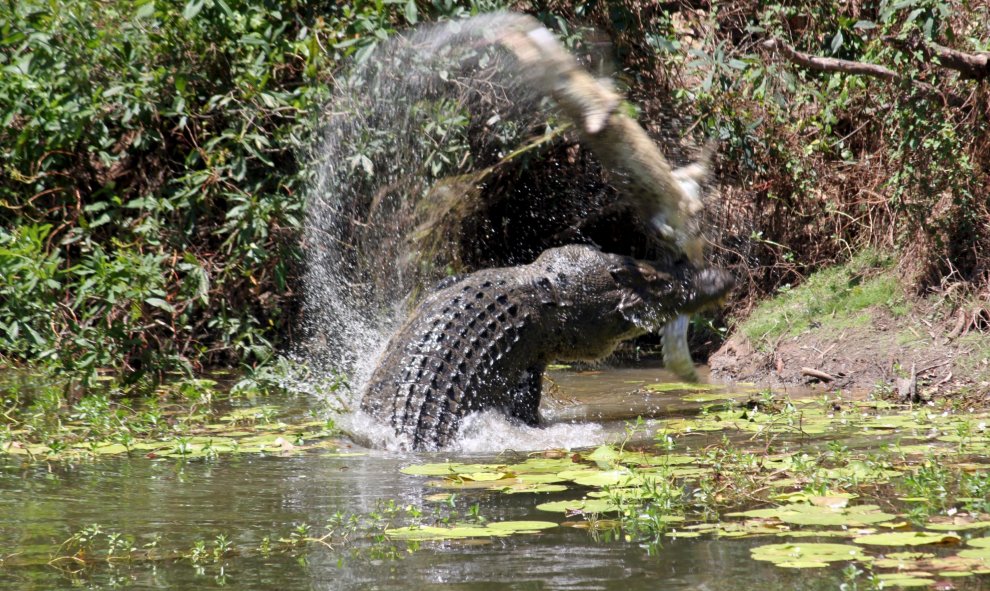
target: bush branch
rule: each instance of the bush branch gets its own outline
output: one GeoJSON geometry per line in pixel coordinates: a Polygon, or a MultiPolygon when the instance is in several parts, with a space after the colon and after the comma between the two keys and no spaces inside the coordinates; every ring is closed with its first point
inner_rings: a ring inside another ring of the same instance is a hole
{"type": "Polygon", "coordinates": [[[768,50],[777,52],[789,61],[795,64],[810,70],[826,72],[836,72],[873,77],[893,82],[899,84],[909,84],[924,95],[943,98],[950,104],[959,105],[965,102],[951,94],[944,95],[930,84],[903,76],[881,65],[834,58],[820,57],[797,51],[789,45],[777,39],[767,39],[760,44],[768,50]]]}
{"type": "Polygon", "coordinates": [[[903,39],[892,36],[887,36],[882,39],[887,43],[903,50],[909,50],[920,49],[928,60],[937,59],[938,65],[959,72],[961,79],[979,80],[990,79],[990,52],[969,53],[946,47],[936,43],[919,40],[903,39]]]}

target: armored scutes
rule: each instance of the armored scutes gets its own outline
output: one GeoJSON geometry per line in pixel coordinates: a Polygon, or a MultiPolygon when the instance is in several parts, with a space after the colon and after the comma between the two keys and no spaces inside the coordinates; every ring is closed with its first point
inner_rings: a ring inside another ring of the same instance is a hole
{"type": "Polygon", "coordinates": [[[408,439],[413,449],[435,449],[447,446],[458,431],[460,419],[470,412],[493,408],[532,425],[537,425],[543,370],[550,361],[595,360],[610,354],[621,341],[658,329],[677,314],[694,312],[724,297],[733,281],[725,272],[709,269],[698,271],[686,264],[662,270],[651,263],[602,252],[590,246],[573,245],[547,250],[533,264],[478,271],[428,296],[391,340],[365,390],[361,407],[408,439]]]}

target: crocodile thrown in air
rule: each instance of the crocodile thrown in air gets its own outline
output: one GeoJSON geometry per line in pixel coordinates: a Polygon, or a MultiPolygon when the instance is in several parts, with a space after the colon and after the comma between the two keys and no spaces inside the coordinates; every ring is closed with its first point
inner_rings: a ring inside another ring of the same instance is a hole
{"type": "Polygon", "coordinates": [[[621,341],[659,329],[677,314],[694,312],[722,299],[733,286],[728,272],[709,268],[698,270],[686,263],[660,268],[649,262],[603,252],[591,246],[571,245],[547,250],[533,264],[477,271],[428,296],[390,341],[364,391],[361,408],[395,429],[415,449],[445,448],[457,433],[461,419],[470,412],[495,408],[530,425],[537,425],[543,370],[551,361],[597,360],[611,353],[621,341]]]}

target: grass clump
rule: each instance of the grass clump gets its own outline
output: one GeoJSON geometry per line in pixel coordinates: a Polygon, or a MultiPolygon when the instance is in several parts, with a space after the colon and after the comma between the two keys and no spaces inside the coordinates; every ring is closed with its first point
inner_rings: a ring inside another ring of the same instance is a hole
{"type": "Polygon", "coordinates": [[[785,336],[798,334],[810,328],[839,329],[869,321],[869,316],[860,313],[872,307],[883,307],[896,316],[906,315],[906,295],[899,283],[890,259],[869,249],[858,254],[845,264],[820,271],[812,275],[798,287],[781,289],[777,296],[760,304],[740,327],[740,331],[759,347],[785,336]]]}

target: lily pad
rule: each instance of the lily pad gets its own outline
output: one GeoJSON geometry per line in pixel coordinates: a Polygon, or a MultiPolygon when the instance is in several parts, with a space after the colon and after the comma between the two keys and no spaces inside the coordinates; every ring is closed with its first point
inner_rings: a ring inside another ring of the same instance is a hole
{"type": "Polygon", "coordinates": [[[894,587],[925,587],[935,584],[935,580],[926,576],[919,576],[924,573],[882,573],[875,575],[883,584],[885,587],[889,586],[894,587]]]}
{"type": "Polygon", "coordinates": [[[962,550],[958,553],[958,556],[964,558],[977,559],[983,561],[990,568],[990,547],[973,547],[962,550]]]}
{"type": "Polygon", "coordinates": [[[476,472],[472,473],[464,473],[457,475],[461,478],[478,482],[483,482],[496,481],[505,478],[506,474],[503,472],[476,472]]]}
{"type": "Polygon", "coordinates": [[[538,510],[550,512],[559,512],[571,514],[576,513],[602,513],[616,511],[619,509],[610,499],[581,499],[579,500],[570,500],[550,502],[537,505],[538,510]]]}
{"type": "Polygon", "coordinates": [[[629,486],[639,476],[624,470],[609,470],[595,473],[572,479],[576,484],[593,487],[620,486],[629,486]]]}
{"type": "Polygon", "coordinates": [[[535,533],[541,530],[557,527],[558,523],[543,521],[508,521],[488,524],[484,526],[468,525],[460,525],[449,527],[421,526],[412,526],[390,529],[384,533],[392,539],[426,541],[482,537],[502,537],[514,534],[535,533]]]}
{"type": "Polygon", "coordinates": [[[948,522],[931,522],[925,525],[925,529],[937,531],[957,531],[983,529],[990,527],[990,521],[975,521],[961,519],[948,522]]]}
{"type": "Polygon", "coordinates": [[[569,458],[532,458],[521,463],[505,466],[504,470],[518,475],[534,473],[546,473],[550,474],[560,472],[566,470],[573,469],[578,465],[569,458]]]}
{"type": "Polygon", "coordinates": [[[751,548],[752,559],[772,562],[778,566],[788,568],[817,568],[824,567],[833,562],[854,561],[869,561],[871,557],[865,554],[861,548],[851,545],[826,543],[788,544],[773,544],[751,548]]]}
{"type": "Polygon", "coordinates": [[[966,542],[967,546],[977,548],[990,548],[990,537],[984,537],[978,538],[971,539],[966,542]]]}
{"type": "Polygon", "coordinates": [[[532,473],[528,474],[518,474],[511,478],[511,480],[522,483],[531,484],[550,484],[565,481],[556,474],[545,474],[532,473]]]}
{"type": "Polygon", "coordinates": [[[854,538],[854,542],[866,545],[893,546],[913,546],[935,544],[950,544],[959,543],[960,539],[957,535],[927,532],[889,532],[883,533],[866,535],[854,538]]]}
{"type": "Polygon", "coordinates": [[[697,402],[702,403],[709,402],[733,400],[733,395],[728,393],[697,393],[695,394],[688,395],[681,397],[681,400],[688,402],[697,402]]]}
{"type": "Polygon", "coordinates": [[[730,513],[728,515],[733,516],[764,518],[776,518],[783,522],[798,525],[839,526],[853,527],[879,523],[896,519],[896,515],[884,513],[875,505],[861,505],[849,507],[833,507],[804,504],[790,504],[778,507],[730,513]]]}
{"type": "Polygon", "coordinates": [[[513,532],[534,531],[548,529],[557,527],[559,523],[546,521],[505,521],[488,524],[487,528],[499,531],[513,532]]]}
{"type": "Polygon", "coordinates": [[[503,467],[501,465],[479,464],[464,464],[445,462],[444,463],[424,464],[407,466],[400,469],[401,473],[409,475],[438,476],[446,476],[469,473],[492,472],[503,467]]]}
{"type": "Polygon", "coordinates": [[[507,494],[536,493],[543,493],[562,492],[568,490],[568,486],[557,484],[531,483],[514,483],[502,488],[493,488],[507,494]]]}
{"type": "Polygon", "coordinates": [[[812,505],[795,505],[778,517],[784,522],[799,525],[845,526],[860,526],[888,521],[896,518],[898,516],[880,511],[878,507],[871,505],[864,505],[842,508],[820,507],[812,505]]]}

